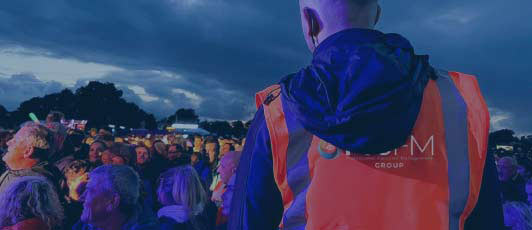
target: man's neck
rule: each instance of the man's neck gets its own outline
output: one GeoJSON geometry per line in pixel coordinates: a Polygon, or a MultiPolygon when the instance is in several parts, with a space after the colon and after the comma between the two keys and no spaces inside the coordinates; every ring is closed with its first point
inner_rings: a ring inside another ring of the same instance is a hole
{"type": "Polygon", "coordinates": [[[350,23],[344,25],[344,24],[333,26],[332,26],[318,34],[318,43],[322,42],[334,34],[338,33],[338,32],[350,29],[373,29],[373,28],[364,23],[358,24],[350,23]]]}
{"type": "Polygon", "coordinates": [[[38,164],[38,161],[36,160],[24,160],[19,163],[19,164],[12,166],[8,167],[12,170],[18,170],[29,169],[38,164]]]}

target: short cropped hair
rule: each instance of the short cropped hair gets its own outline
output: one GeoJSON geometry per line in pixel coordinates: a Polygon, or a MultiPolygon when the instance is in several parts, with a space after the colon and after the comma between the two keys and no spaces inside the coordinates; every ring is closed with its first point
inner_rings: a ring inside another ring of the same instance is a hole
{"type": "Polygon", "coordinates": [[[25,141],[29,145],[34,148],[34,152],[31,157],[40,160],[45,160],[49,158],[53,148],[54,142],[54,138],[53,131],[43,125],[33,122],[28,122],[23,125],[23,129],[27,130],[27,137],[25,141]]]}
{"type": "Polygon", "coordinates": [[[119,208],[121,212],[129,216],[133,215],[138,209],[141,184],[140,178],[137,172],[128,166],[122,165],[104,165],[96,168],[90,173],[89,178],[93,178],[98,177],[104,179],[105,183],[101,186],[108,191],[116,192],[120,198],[119,208]]]}

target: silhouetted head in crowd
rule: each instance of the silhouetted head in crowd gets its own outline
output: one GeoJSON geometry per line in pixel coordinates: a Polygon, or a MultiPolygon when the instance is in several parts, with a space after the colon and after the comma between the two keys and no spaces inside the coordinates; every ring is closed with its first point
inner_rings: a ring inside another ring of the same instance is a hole
{"type": "Polygon", "coordinates": [[[113,145],[115,139],[112,135],[112,134],[106,131],[102,132],[98,135],[96,139],[97,140],[102,142],[105,143],[106,147],[109,147],[113,145]]]}
{"type": "Polygon", "coordinates": [[[221,157],[225,156],[223,155],[230,151],[235,151],[235,149],[232,144],[233,143],[224,143],[220,151],[220,157],[221,157]]]}
{"type": "Polygon", "coordinates": [[[532,206],[532,179],[528,179],[527,183],[526,184],[525,188],[527,195],[527,200],[531,208],[532,206]]]}
{"type": "Polygon", "coordinates": [[[50,123],[55,122],[60,123],[64,118],[65,117],[63,113],[58,111],[50,111],[46,118],[46,123],[50,123]]]}
{"type": "Polygon", "coordinates": [[[132,147],[126,144],[120,143],[114,143],[111,147],[107,148],[102,154],[102,163],[106,164],[125,165],[134,165],[135,162],[136,164],[136,154],[134,150],[132,147]]]}
{"type": "Polygon", "coordinates": [[[90,137],[96,137],[98,134],[98,132],[96,128],[91,128],[89,132],[90,137]]]}
{"type": "Polygon", "coordinates": [[[135,147],[136,159],[137,166],[138,165],[143,165],[147,163],[151,160],[151,154],[148,147],[145,146],[141,144],[135,147]]]}
{"type": "Polygon", "coordinates": [[[157,140],[152,143],[152,150],[153,154],[156,154],[163,157],[163,158],[167,158],[167,145],[163,142],[161,140],[157,140]]]}
{"type": "Polygon", "coordinates": [[[200,136],[195,136],[194,139],[193,145],[194,143],[193,151],[196,152],[201,152],[205,149],[202,148],[204,147],[203,144],[203,138],[200,136]]]}
{"type": "Polygon", "coordinates": [[[499,176],[500,181],[508,181],[513,179],[517,174],[517,162],[514,158],[510,157],[502,157],[498,162],[497,164],[499,176]]]}
{"type": "Polygon", "coordinates": [[[30,168],[42,161],[48,160],[53,141],[53,136],[51,131],[44,126],[33,122],[28,122],[18,131],[12,139],[7,142],[8,147],[8,151],[2,158],[8,167],[13,170],[26,169],[30,168]]]}
{"type": "Polygon", "coordinates": [[[172,161],[175,160],[180,157],[184,154],[184,149],[181,145],[175,144],[168,146],[168,150],[167,159],[172,161]]]}
{"type": "Polygon", "coordinates": [[[5,130],[1,130],[0,133],[0,149],[7,149],[7,141],[9,141],[12,137],[13,136],[9,132],[5,130]]]}
{"type": "Polygon", "coordinates": [[[80,220],[97,228],[114,229],[121,229],[128,219],[137,214],[139,210],[140,182],[139,176],[131,167],[123,165],[104,165],[94,169],[90,174],[88,183],[81,199],[84,203],[81,218],[80,220]]]}
{"type": "Polygon", "coordinates": [[[100,141],[94,141],[90,146],[88,157],[89,161],[94,164],[99,164],[101,161],[102,153],[107,149],[106,144],[100,141]]]}
{"type": "Polygon", "coordinates": [[[198,152],[193,152],[190,157],[191,165],[195,165],[197,163],[201,160],[201,154],[198,152]]]}
{"type": "Polygon", "coordinates": [[[517,173],[522,176],[522,177],[527,179],[531,177],[531,172],[530,170],[532,166],[531,164],[532,162],[526,158],[519,158],[517,161],[517,173]]]}
{"type": "Polygon", "coordinates": [[[209,163],[212,163],[216,161],[219,154],[218,155],[219,151],[218,148],[219,148],[217,140],[211,137],[208,137],[205,144],[205,151],[209,159],[209,163]]]}
{"type": "Polygon", "coordinates": [[[54,188],[44,177],[30,176],[21,177],[12,182],[9,186],[0,196],[0,226],[4,227],[14,225],[18,223],[29,219],[36,218],[49,229],[58,229],[62,226],[62,222],[64,218],[63,208],[59,200],[59,198],[54,188]]]}

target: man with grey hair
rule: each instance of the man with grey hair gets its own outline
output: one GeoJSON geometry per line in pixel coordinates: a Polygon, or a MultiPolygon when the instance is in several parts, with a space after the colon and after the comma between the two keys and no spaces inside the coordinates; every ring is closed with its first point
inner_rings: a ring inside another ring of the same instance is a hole
{"type": "Polygon", "coordinates": [[[133,169],[128,166],[122,165],[103,165],[95,169],[90,173],[88,182],[84,193],[81,198],[84,203],[80,221],[72,228],[76,230],[144,230],[159,229],[154,216],[146,215],[151,212],[144,212],[140,204],[140,191],[141,187],[139,175],[133,169]]]}
{"type": "Polygon", "coordinates": [[[499,175],[499,179],[501,182],[501,189],[503,201],[515,201],[526,202],[527,200],[526,190],[525,189],[526,181],[517,171],[518,164],[516,159],[512,157],[503,157],[498,160],[497,165],[499,175]]]}
{"type": "Polygon", "coordinates": [[[0,176],[0,194],[4,191],[11,182],[20,177],[27,176],[42,176],[48,179],[56,187],[57,191],[60,196],[64,195],[60,190],[59,182],[64,178],[57,168],[47,162],[50,154],[50,150],[53,146],[53,132],[44,126],[33,122],[28,122],[18,131],[12,139],[7,142],[8,148],[7,152],[2,159],[6,164],[9,169],[0,176]]]}
{"type": "Polygon", "coordinates": [[[237,172],[228,230],[317,229],[407,229],[411,230],[478,229],[504,229],[496,170],[492,154],[487,154],[487,141],[489,133],[489,112],[475,77],[467,74],[436,69],[429,62],[428,55],[418,55],[408,40],[397,34],[386,34],[374,29],[380,18],[381,8],[377,0],[299,0],[303,36],[309,49],[313,54],[312,62],[300,70],[281,79],[279,83],[257,93],[255,98],[258,111],[250,127],[237,172]]]}

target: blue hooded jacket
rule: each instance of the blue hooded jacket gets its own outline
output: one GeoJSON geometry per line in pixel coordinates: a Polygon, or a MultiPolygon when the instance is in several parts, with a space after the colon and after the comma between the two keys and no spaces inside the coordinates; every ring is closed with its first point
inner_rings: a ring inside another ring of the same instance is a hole
{"type": "MultiPolygon", "coordinates": [[[[362,29],[350,29],[336,33],[325,40],[316,48],[311,65],[280,80],[283,107],[287,121],[296,121],[313,134],[340,148],[359,153],[372,154],[385,152],[396,148],[405,143],[413,128],[420,110],[424,89],[430,78],[435,76],[426,56],[416,55],[409,41],[397,34],[384,34],[376,30],[362,29]]],[[[232,230],[268,230],[277,229],[283,213],[281,195],[274,181],[270,139],[264,116],[264,111],[261,106],[256,114],[248,133],[238,169],[228,228],[232,230]]],[[[502,210],[499,194],[498,182],[493,157],[488,155],[478,204],[466,222],[466,229],[503,229],[502,210]]]]}

